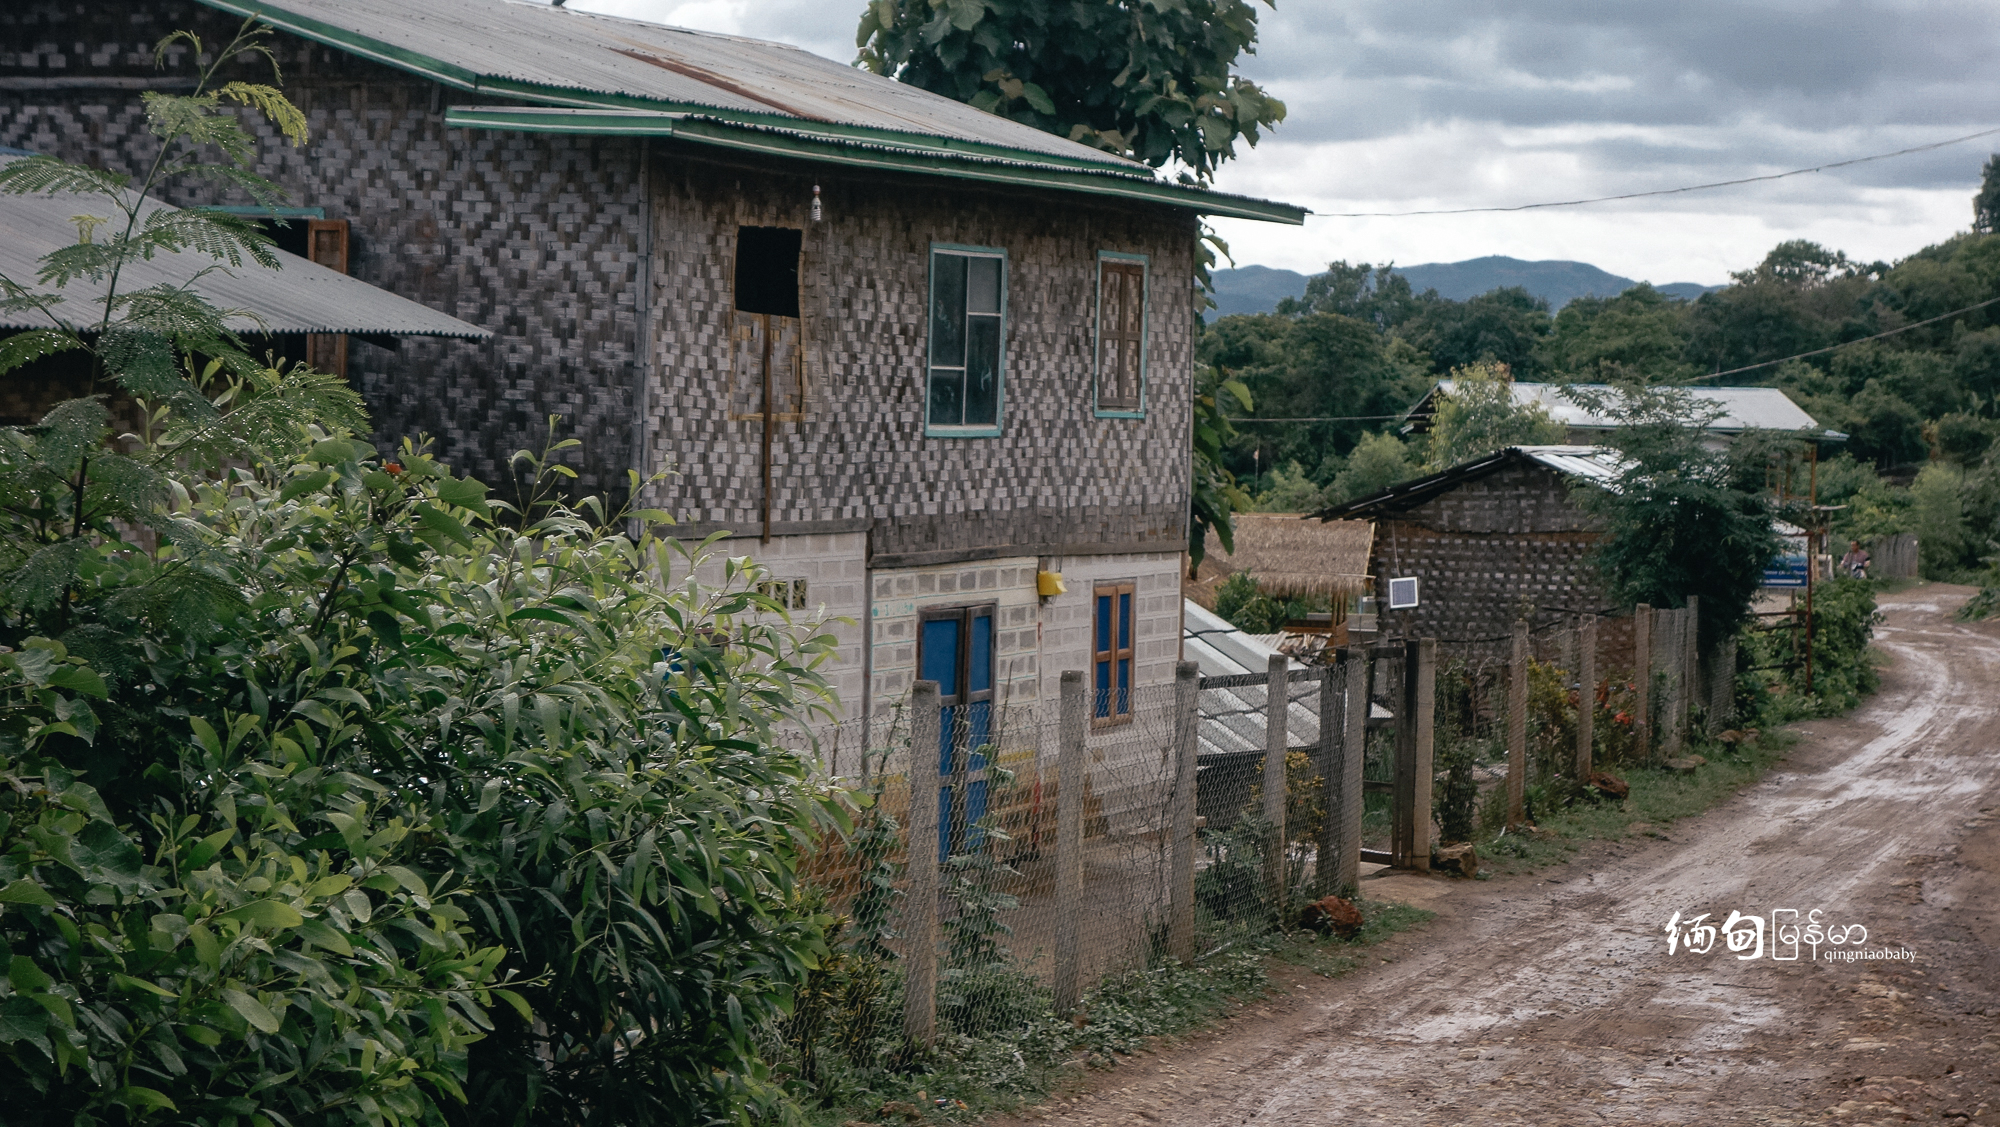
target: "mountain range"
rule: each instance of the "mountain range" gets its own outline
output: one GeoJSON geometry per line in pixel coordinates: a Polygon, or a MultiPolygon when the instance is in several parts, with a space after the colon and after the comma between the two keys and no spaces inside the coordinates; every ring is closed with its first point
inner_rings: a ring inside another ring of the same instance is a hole
{"type": "MultiPolygon", "coordinates": [[[[1444,298],[1461,301],[1502,287],[1519,286],[1548,302],[1553,312],[1579,296],[1611,297],[1641,283],[1581,262],[1562,260],[1527,261],[1504,256],[1489,256],[1453,263],[1433,263],[1394,268],[1394,272],[1406,278],[1417,293],[1433,288],[1444,298]]],[[[1294,271],[1253,265],[1213,271],[1218,315],[1273,312],[1281,299],[1303,296],[1308,275],[1294,271]]],[[[1654,287],[1668,296],[1689,300],[1721,287],[1682,282],[1654,287]]]]}

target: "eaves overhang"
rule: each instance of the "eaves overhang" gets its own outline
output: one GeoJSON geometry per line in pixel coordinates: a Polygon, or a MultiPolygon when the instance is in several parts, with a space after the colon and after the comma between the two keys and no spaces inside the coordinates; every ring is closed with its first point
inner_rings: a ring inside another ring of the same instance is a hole
{"type": "Polygon", "coordinates": [[[856,167],[1050,189],[1150,202],[1210,215],[1300,225],[1308,212],[1297,206],[1162,182],[1145,173],[1116,168],[1053,163],[1020,151],[1008,156],[890,143],[790,119],[783,124],[746,121],[709,112],[541,107],[474,107],[448,107],[445,120],[447,127],[526,132],[673,138],[721,148],[856,167]]]}

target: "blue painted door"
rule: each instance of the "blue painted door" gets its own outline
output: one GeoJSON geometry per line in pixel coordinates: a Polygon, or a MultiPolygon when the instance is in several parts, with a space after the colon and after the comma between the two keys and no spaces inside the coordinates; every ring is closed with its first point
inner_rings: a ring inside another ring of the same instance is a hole
{"type": "Polygon", "coordinates": [[[919,640],[919,677],[938,682],[940,698],[939,772],[940,860],[978,848],[984,840],[977,823],[985,817],[988,797],[987,754],[991,744],[994,697],[994,608],[989,606],[925,612],[919,640]]]}

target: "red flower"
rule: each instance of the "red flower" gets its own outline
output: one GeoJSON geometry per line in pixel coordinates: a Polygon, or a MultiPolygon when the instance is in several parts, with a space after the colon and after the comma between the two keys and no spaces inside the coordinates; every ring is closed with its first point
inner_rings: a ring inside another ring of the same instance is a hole
{"type": "Polygon", "coordinates": [[[1612,719],[1617,723],[1629,726],[1632,722],[1632,718],[1630,714],[1621,710],[1612,719]]]}

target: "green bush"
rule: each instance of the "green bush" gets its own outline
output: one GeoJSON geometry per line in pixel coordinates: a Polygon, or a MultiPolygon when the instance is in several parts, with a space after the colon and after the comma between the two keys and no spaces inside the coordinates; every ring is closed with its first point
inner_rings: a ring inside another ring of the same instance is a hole
{"type": "Polygon", "coordinates": [[[1873,584],[1866,580],[1834,579],[1815,586],[1810,641],[1803,622],[1743,631],[1739,647],[1738,714],[1755,717],[1759,725],[1774,725],[1805,717],[1837,715],[1857,705],[1879,683],[1879,675],[1867,652],[1873,629],[1879,621],[1873,584]],[[1807,686],[1807,655],[1811,656],[1811,686],[1807,686]]]}

